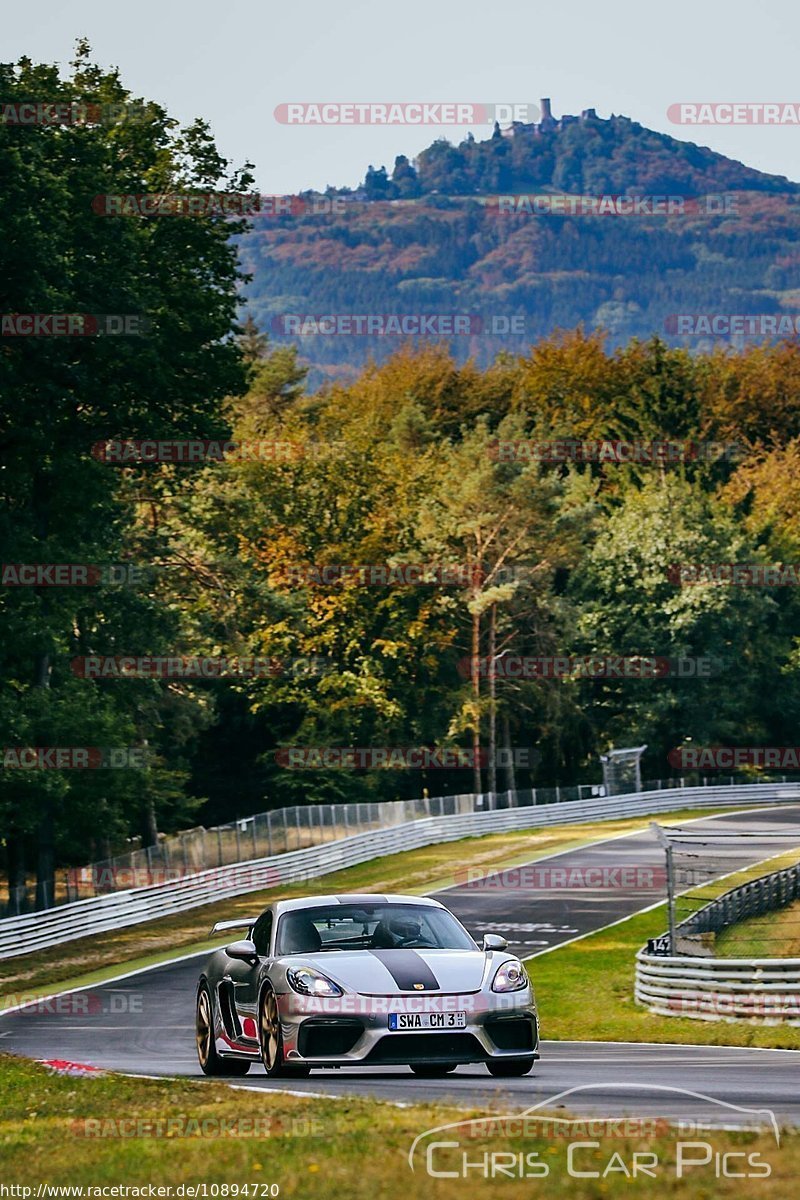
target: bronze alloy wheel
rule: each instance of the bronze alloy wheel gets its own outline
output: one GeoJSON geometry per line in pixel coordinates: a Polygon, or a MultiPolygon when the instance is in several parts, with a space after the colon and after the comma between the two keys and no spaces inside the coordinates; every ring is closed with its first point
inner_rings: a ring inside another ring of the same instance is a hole
{"type": "Polygon", "coordinates": [[[251,1063],[247,1058],[221,1057],[217,1051],[215,1041],[213,1010],[211,995],[207,982],[203,979],[198,990],[196,1012],[196,1043],[199,1063],[204,1074],[211,1076],[230,1076],[241,1077],[248,1073],[251,1063]]]}
{"type": "Polygon", "coordinates": [[[206,1070],[211,1054],[213,1043],[212,1021],[209,994],[207,988],[202,988],[198,995],[196,1019],[196,1039],[198,1058],[202,1069],[206,1070]]]}
{"type": "Polygon", "coordinates": [[[259,1031],[262,1061],[267,1075],[274,1077],[279,1076],[304,1077],[308,1075],[310,1068],[302,1063],[285,1063],[284,1058],[282,1032],[277,998],[272,988],[268,986],[263,993],[260,1009],[259,1031]]]}
{"type": "Polygon", "coordinates": [[[262,1060],[268,1075],[277,1074],[280,1068],[282,1055],[280,1021],[275,993],[269,987],[265,993],[261,1006],[260,1037],[262,1060]]]}

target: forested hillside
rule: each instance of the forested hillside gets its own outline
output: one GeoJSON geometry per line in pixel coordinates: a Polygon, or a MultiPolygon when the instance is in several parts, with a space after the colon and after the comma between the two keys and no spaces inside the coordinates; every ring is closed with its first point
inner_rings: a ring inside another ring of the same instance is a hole
{"type": "Polygon", "coordinates": [[[395,350],[396,336],[284,335],[283,314],[464,313],[482,318],[488,330],[445,340],[456,357],[488,364],[501,349],[523,352],[542,335],[579,325],[608,332],[612,345],[657,331],[666,341],[695,349],[712,348],[714,337],[678,334],[675,314],[794,314],[797,307],[798,184],[755,171],[704,148],[650,131],[622,116],[604,120],[591,116],[544,131],[519,125],[513,135],[477,141],[470,136],[457,147],[441,139],[422,152],[414,165],[401,155],[391,171],[370,167],[361,189],[328,192],[343,209],[317,213],[297,207],[291,215],[260,217],[242,243],[243,261],[255,277],[248,291],[248,308],[261,326],[298,343],[303,360],[312,366],[311,381],[350,376],[371,357],[380,360],[395,350]],[[503,208],[498,196],[607,198],[604,211],[544,211],[530,200],[503,208]],[[608,198],[637,196],[656,202],[628,215],[609,210],[608,198]],[[490,328],[494,316],[522,318],[519,334],[501,320],[498,334],[490,328]]]}

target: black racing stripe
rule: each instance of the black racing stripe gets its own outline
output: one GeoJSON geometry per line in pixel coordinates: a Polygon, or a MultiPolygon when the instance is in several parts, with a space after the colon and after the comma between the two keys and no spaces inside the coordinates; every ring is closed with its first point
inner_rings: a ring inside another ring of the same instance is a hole
{"type": "Polygon", "coordinates": [[[431,990],[440,990],[440,985],[430,968],[416,951],[409,949],[393,949],[391,950],[370,950],[371,954],[379,959],[392,976],[400,989],[406,991],[431,990]]]}

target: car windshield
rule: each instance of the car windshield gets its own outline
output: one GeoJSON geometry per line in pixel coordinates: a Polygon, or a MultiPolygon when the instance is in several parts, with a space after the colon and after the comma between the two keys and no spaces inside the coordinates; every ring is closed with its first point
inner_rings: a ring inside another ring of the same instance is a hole
{"type": "Polygon", "coordinates": [[[374,905],[354,904],[337,904],[294,910],[284,914],[279,920],[276,951],[280,955],[345,950],[443,949],[460,950],[476,950],[476,944],[453,916],[444,909],[419,905],[392,904],[383,902],[374,905]]]}

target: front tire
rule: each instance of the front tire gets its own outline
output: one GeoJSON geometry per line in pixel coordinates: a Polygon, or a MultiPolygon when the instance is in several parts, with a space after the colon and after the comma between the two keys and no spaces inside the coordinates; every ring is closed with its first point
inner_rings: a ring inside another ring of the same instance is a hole
{"type": "Polygon", "coordinates": [[[288,1064],[284,1062],[283,1037],[276,995],[272,988],[267,986],[262,995],[259,1016],[259,1037],[262,1061],[267,1075],[272,1078],[283,1077],[303,1078],[309,1075],[310,1068],[303,1064],[288,1064]]]}
{"type": "Polygon", "coordinates": [[[487,1069],[492,1076],[502,1078],[520,1077],[529,1073],[533,1066],[535,1061],[532,1056],[527,1057],[500,1059],[486,1063],[487,1069]]]}
{"type": "Polygon", "coordinates": [[[457,1064],[409,1064],[411,1069],[414,1074],[422,1078],[438,1078],[443,1077],[456,1070],[457,1064]]]}
{"type": "Polygon", "coordinates": [[[210,990],[207,983],[203,981],[198,989],[196,1009],[196,1041],[198,1058],[202,1071],[208,1076],[218,1076],[241,1077],[247,1074],[251,1064],[247,1060],[221,1057],[216,1050],[214,1031],[213,1006],[210,990]]]}

